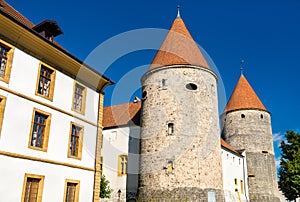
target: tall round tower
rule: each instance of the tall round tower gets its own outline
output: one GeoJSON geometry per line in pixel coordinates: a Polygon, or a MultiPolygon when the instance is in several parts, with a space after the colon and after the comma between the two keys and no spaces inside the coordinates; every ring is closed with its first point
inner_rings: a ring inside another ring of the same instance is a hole
{"type": "Polygon", "coordinates": [[[142,77],[141,81],[143,88],[141,143],[139,198],[143,201],[163,201],[171,199],[175,200],[198,201],[224,201],[223,194],[220,137],[218,110],[217,85],[217,76],[211,69],[186,27],[180,16],[178,14],[147,72],[142,77]]]}
{"type": "Polygon", "coordinates": [[[248,177],[249,194],[251,202],[275,202],[280,201],[278,197],[278,188],[273,145],[272,137],[271,120],[270,114],[258,97],[255,92],[246,79],[242,74],[230,98],[222,116],[222,120],[224,124],[223,132],[222,134],[224,139],[237,150],[246,150],[246,157],[248,177]]]}

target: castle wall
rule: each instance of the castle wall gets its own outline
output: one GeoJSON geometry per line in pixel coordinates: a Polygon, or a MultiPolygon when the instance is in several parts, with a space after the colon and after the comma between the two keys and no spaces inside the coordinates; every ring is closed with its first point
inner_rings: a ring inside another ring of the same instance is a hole
{"type": "Polygon", "coordinates": [[[223,196],[221,154],[220,143],[216,79],[214,74],[209,70],[191,66],[173,66],[154,70],[145,74],[142,79],[143,89],[142,123],[141,142],[140,172],[139,191],[139,198],[143,200],[148,200],[163,201],[167,199],[182,199],[190,201],[207,201],[216,198],[216,201],[224,201],[223,196]],[[198,87],[188,90],[186,85],[192,83],[198,87]],[[173,123],[173,129],[169,129],[173,123]]]}
{"type": "Polygon", "coordinates": [[[225,140],[236,149],[239,150],[245,149],[246,154],[250,201],[253,202],[257,201],[275,202],[280,200],[276,197],[278,193],[278,189],[275,165],[274,151],[272,139],[271,118],[268,112],[257,110],[239,110],[237,111],[230,112],[225,116],[223,116],[224,125],[223,134],[225,140]]]}

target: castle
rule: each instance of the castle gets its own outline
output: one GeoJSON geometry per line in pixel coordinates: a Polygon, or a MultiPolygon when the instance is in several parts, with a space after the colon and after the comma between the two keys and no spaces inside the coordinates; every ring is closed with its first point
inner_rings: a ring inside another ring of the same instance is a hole
{"type": "Polygon", "coordinates": [[[179,13],[148,70],[141,79],[142,87],[142,102],[137,99],[130,103],[103,108],[104,90],[106,86],[113,84],[111,80],[84,63],[61,47],[54,39],[63,32],[55,21],[47,20],[35,25],[4,1],[0,0],[0,174],[0,189],[1,201],[100,201],[100,178],[103,172],[113,188],[109,201],[139,200],[144,201],[229,201],[260,201],[273,202],[280,201],[278,192],[271,127],[270,114],[260,100],[244,76],[241,76],[221,117],[222,129],[219,123],[217,84],[218,77],[212,70],[190,34],[179,13]]]}
{"type": "MultiPolygon", "coordinates": [[[[131,103],[113,106],[104,108],[104,130],[103,134],[104,142],[102,150],[104,173],[111,182],[115,191],[119,191],[118,197],[124,199],[137,198],[142,201],[228,201],[275,202],[280,201],[280,195],[278,189],[271,126],[271,116],[243,74],[241,75],[221,117],[218,111],[217,76],[211,69],[205,58],[191,36],[182,19],[179,12],[147,72],[141,77],[142,91],[142,103],[137,99],[131,103]],[[222,123],[222,129],[219,123],[220,118],[222,123]],[[135,154],[140,154],[138,159],[135,154]]],[[[118,194],[112,193],[113,199],[118,194]]]]}

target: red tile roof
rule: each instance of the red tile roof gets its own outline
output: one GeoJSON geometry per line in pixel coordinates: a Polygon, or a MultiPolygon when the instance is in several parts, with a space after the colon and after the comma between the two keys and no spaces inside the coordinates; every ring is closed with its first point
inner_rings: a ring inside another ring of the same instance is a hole
{"type": "Polygon", "coordinates": [[[11,6],[3,0],[0,0],[0,10],[4,12],[12,17],[21,23],[30,28],[33,28],[34,26],[34,24],[21,14],[11,6]]]}
{"type": "Polygon", "coordinates": [[[236,151],[236,150],[227,143],[224,139],[220,138],[221,144],[221,146],[233,152],[234,153],[240,154],[236,151]]]}
{"type": "Polygon", "coordinates": [[[106,128],[114,127],[131,124],[140,125],[140,116],[141,102],[129,102],[131,103],[127,103],[113,106],[104,107],[103,118],[103,127],[106,128]]]}
{"type": "Polygon", "coordinates": [[[179,16],[174,21],[169,31],[160,48],[157,52],[156,55],[149,68],[149,70],[159,67],[171,65],[176,65],[187,64],[199,66],[204,67],[209,69],[209,66],[207,62],[201,52],[185,25],[183,21],[179,16]]]}
{"type": "Polygon", "coordinates": [[[241,75],[241,76],[229,100],[226,107],[224,112],[227,112],[236,110],[241,109],[257,109],[267,111],[265,107],[251,86],[245,77],[246,76],[241,75]]]}

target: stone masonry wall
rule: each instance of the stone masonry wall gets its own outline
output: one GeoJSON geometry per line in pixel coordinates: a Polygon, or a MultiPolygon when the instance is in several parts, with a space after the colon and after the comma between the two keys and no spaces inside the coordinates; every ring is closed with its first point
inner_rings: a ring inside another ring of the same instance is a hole
{"type": "Polygon", "coordinates": [[[143,90],[142,123],[139,193],[139,198],[143,201],[151,200],[155,197],[162,201],[167,200],[172,194],[172,197],[185,197],[190,198],[187,201],[207,201],[209,197],[216,197],[217,201],[223,201],[221,150],[219,136],[219,127],[216,79],[212,72],[198,67],[180,67],[179,66],[163,68],[148,73],[142,78],[143,90]],[[174,128],[171,135],[168,125],[173,124],[174,128]],[[193,197],[199,198],[196,200],[192,200],[193,197]]]}
{"type": "Polygon", "coordinates": [[[249,194],[251,202],[258,202],[262,201],[267,202],[275,202],[280,200],[277,198],[278,190],[277,178],[276,174],[274,153],[270,115],[268,112],[257,110],[241,110],[230,112],[225,116],[222,117],[224,123],[223,136],[226,141],[237,150],[246,149],[246,155],[248,178],[249,194]]]}

